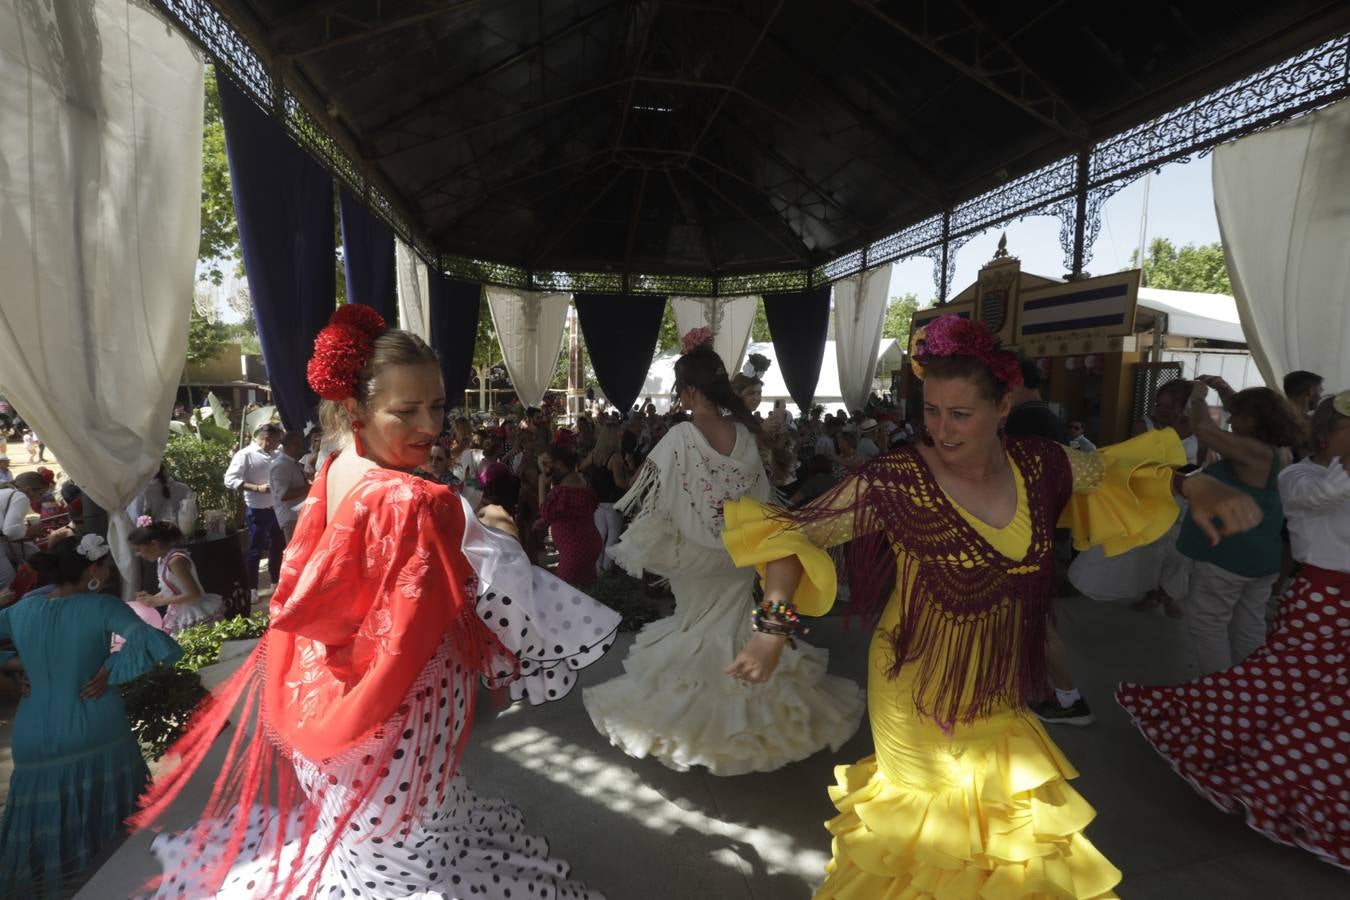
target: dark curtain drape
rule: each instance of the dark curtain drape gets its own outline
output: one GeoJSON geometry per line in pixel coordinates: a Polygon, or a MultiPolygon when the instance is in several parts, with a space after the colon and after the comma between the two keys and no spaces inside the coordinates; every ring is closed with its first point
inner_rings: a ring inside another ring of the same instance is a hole
{"type": "Polygon", "coordinates": [[[825,285],[808,291],[763,295],[763,302],[778,365],[782,367],[783,377],[789,393],[803,415],[808,414],[813,401],[823,359],[829,324],[831,287],[825,285]]]}
{"type": "Polygon", "coordinates": [[[392,328],[396,326],[396,288],[394,235],[391,227],[381,220],[344,186],[339,193],[345,276],[348,301],[373,307],[392,328]]]}
{"type": "Polygon", "coordinates": [[[576,293],[574,299],[586,347],[600,387],[613,407],[626,414],[641,391],[649,371],[659,333],[666,302],[665,298],[646,295],[615,295],[576,293]]]}
{"type": "Polygon", "coordinates": [[[463,406],[465,391],[471,378],[479,315],[482,289],[478,283],[454,280],[430,271],[428,281],[428,312],[431,343],[440,358],[448,408],[463,406]]]}
{"type": "Polygon", "coordinates": [[[313,340],[335,308],[334,202],[331,176],[288,136],[282,126],[224,77],[218,83],[233,197],[244,262],[260,342],[275,402],[287,429],[299,429],[316,418],[317,397],[307,388],[306,367],[313,350],[313,340]]]}

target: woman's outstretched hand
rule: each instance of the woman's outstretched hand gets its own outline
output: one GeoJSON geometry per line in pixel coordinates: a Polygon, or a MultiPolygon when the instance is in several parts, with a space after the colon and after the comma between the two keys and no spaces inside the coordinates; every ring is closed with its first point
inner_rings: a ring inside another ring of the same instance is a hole
{"type": "Polygon", "coordinates": [[[1243,532],[1253,528],[1262,521],[1261,509],[1249,495],[1233,488],[1208,475],[1197,474],[1187,478],[1182,484],[1184,495],[1190,504],[1190,515],[1214,547],[1223,537],[1243,532]]]}
{"type": "Polygon", "coordinates": [[[762,683],[767,681],[775,670],[787,641],[787,637],[756,632],[751,634],[749,639],[733,662],[724,669],[724,673],[744,682],[753,683],[762,683]]]}

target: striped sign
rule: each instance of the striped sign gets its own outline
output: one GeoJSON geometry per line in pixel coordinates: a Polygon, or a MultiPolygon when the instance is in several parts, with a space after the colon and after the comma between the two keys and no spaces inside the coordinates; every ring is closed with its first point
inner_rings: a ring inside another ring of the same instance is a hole
{"type": "Polygon", "coordinates": [[[1133,330],[1140,272],[1135,270],[1096,278],[1022,292],[1022,310],[1018,331],[1020,345],[1023,340],[1067,333],[1095,335],[1129,335],[1133,330]]]}

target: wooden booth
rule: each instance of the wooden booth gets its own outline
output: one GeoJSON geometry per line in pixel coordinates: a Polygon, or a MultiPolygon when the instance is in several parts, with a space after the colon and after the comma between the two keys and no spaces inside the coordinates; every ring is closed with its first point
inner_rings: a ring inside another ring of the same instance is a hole
{"type": "MultiPolygon", "coordinates": [[[[1137,269],[1069,282],[1023,273],[1019,259],[1008,254],[1002,240],[997,255],[980,271],[977,281],[943,304],[916,312],[911,322],[911,335],[939,315],[954,314],[987,323],[1006,347],[1036,361],[1044,377],[1042,393],[1066,421],[1081,420],[1086,434],[1099,445],[1117,442],[1129,436],[1132,425],[1159,374],[1150,372],[1141,355],[1149,343],[1135,335],[1140,274],[1137,269]],[[1135,384],[1142,375],[1148,385],[1135,384]]],[[[906,368],[903,392],[910,410],[921,410],[921,386],[906,368]]]]}

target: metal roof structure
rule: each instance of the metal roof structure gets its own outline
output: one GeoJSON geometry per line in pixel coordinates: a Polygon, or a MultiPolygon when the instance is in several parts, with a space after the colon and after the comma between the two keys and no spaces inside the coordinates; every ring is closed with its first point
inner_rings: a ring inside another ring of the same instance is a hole
{"type": "Polygon", "coordinates": [[[1350,5],[1338,0],[1296,0],[1259,4],[1141,0],[1126,7],[1056,0],[583,0],[153,0],[243,87],[427,258],[449,274],[529,288],[702,294],[801,289],[895,259],[930,255],[944,297],[956,246],[979,231],[1031,213],[1061,217],[1067,272],[1083,271],[1106,197],[1148,170],[1349,95],[1350,5]]]}

